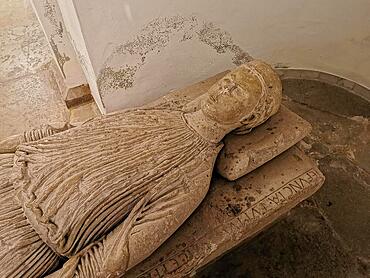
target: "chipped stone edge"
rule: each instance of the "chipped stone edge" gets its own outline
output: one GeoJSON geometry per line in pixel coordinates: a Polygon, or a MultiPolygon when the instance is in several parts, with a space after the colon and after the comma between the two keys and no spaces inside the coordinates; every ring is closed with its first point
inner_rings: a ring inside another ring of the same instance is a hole
{"type": "Polygon", "coordinates": [[[327,72],[315,70],[298,68],[281,68],[277,67],[275,69],[279,75],[282,80],[289,79],[296,79],[313,80],[322,82],[331,85],[339,87],[348,91],[370,102],[370,88],[360,84],[352,80],[347,79],[343,77],[332,74],[327,72]]]}

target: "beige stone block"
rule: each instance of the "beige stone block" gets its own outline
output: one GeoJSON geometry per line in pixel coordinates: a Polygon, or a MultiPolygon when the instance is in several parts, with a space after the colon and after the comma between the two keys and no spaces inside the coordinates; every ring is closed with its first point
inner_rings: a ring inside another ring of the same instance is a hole
{"type": "Polygon", "coordinates": [[[301,70],[301,78],[304,79],[313,80],[317,80],[319,77],[319,72],[314,70],[301,70]]]}
{"type": "Polygon", "coordinates": [[[285,75],[286,69],[279,68],[275,68],[275,70],[281,79],[284,79],[285,77],[285,75]]]}
{"type": "Polygon", "coordinates": [[[347,89],[352,90],[355,84],[353,81],[345,79],[340,79],[337,84],[339,86],[343,87],[347,89]]]}
{"type": "Polygon", "coordinates": [[[319,76],[320,72],[313,70],[300,69],[286,68],[278,68],[276,70],[279,75],[281,79],[304,79],[315,80],[319,79],[319,76]]]}
{"type": "Polygon", "coordinates": [[[83,85],[68,89],[67,94],[65,100],[67,107],[70,108],[74,106],[80,105],[89,101],[93,100],[90,89],[88,85],[83,85]]]}
{"type": "Polygon", "coordinates": [[[60,95],[63,100],[65,100],[67,96],[68,92],[68,88],[65,83],[65,80],[58,66],[54,60],[50,63],[50,69],[52,70],[54,77],[55,80],[59,88],[60,95]]]}
{"type": "Polygon", "coordinates": [[[306,121],[282,105],[279,112],[273,116],[266,122],[249,133],[244,135],[232,134],[227,135],[224,140],[225,145],[220,154],[216,163],[217,171],[224,177],[230,180],[234,180],[239,178],[252,171],[294,145],[305,137],[311,130],[311,125],[306,121]]]}
{"type": "Polygon", "coordinates": [[[0,82],[4,82],[12,79],[21,77],[28,74],[33,74],[51,61],[52,59],[49,48],[43,33],[37,21],[27,26],[22,25],[18,26],[14,26],[0,30],[0,82]]]}
{"type": "Polygon", "coordinates": [[[247,175],[233,182],[228,181],[220,177],[215,177],[212,183],[211,188],[207,196],[200,206],[178,231],[147,259],[129,272],[126,277],[184,277],[195,274],[197,270],[211,262],[221,255],[254,236],[320,188],[324,181],[324,177],[313,162],[296,147],[294,147],[247,175]]]}
{"type": "Polygon", "coordinates": [[[30,1],[18,0],[0,0],[0,29],[4,29],[6,28],[19,26],[23,25],[24,26],[29,25],[37,21],[32,9],[30,1]]]}
{"type": "Polygon", "coordinates": [[[84,103],[80,105],[70,108],[70,124],[77,126],[91,119],[101,115],[101,114],[95,102],[91,101],[90,102],[84,103]]]}
{"type": "Polygon", "coordinates": [[[325,82],[329,84],[336,85],[340,78],[334,75],[328,73],[322,72],[320,72],[319,79],[321,81],[325,82]]]}
{"type": "Polygon", "coordinates": [[[353,91],[356,95],[360,96],[369,101],[370,101],[370,89],[358,84],[355,84],[354,88],[353,86],[353,91]]]}
{"type": "Polygon", "coordinates": [[[302,70],[298,69],[280,69],[280,71],[283,75],[284,73],[284,79],[299,79],[303,78],[301,76],[302,70]]]}
{"type": "Polygon", "coordinates": [[[33,74],[29,74],[21,78],[15,79],[5,82],[0,82],[0,115],[1,119],[0,130],[0,139],[14,134],[18,134],[34,128],[38,128],[44,124],[56,123],[61,122],[65,123],[68,119],[68,111],[64,103],[60,98],[59,91],[52,73],[49,69],[40,70],[33,74]]]}

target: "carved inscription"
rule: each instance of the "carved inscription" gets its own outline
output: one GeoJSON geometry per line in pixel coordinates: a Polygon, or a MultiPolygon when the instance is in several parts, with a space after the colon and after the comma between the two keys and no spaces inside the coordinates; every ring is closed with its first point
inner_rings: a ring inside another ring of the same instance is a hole
{"type": "Polygon", "coordinates": [[[166,277],[178,273],[187,274],[205,259],[212,251],[210,244],[215,236],[221,234],[230,235],[229,239],[240,240],[249,236],[253,231],[253,226],[261,219],[276,212],[279,208],[290,200],[296,198],[308,189],[319,185],[322,179],[322,175],[316,169],[312,168],[306,172],[279,187],[279,188],[269,194],[249,208],[243,211],[237,216],[233,217],[230,221],[224,223],[216,227],[211,234],[203,234],[200,238],[188,241],[188,244],[184,242],[179,246],[183,246],[175,254],[165,259],[161,259],[159,264],[143,273],[138,277],[143,278],[149,278],[166,277]]]}

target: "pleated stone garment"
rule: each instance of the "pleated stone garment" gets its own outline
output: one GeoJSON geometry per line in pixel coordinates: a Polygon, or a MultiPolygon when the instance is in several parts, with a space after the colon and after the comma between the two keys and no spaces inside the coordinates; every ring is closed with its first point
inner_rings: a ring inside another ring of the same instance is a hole
{"type": "Polygon", "coordinates": [[[0,260],[1,264],[0,269],[0,277],[37,277],[41,276],[52,269],[58,262],[58,257],[51,248],[44,243],[29,223],[24,215],[23,210],[16,197],[16,193],[10,180],[13,163],[14,154],[0,154],[0,260]]]}
{"type": "Polygon", "coordinates": [[[241,66],[231,72],[210,88],[205,97],[196,100],[201,103],[195,111],[188,112],[159,108],[134,109],[115,113],[91,120],[79,127],[53,134],[38,132],[32,134],[30,143],[22,137],[12,138],[1,145],[3,150],[15,150],[14,164],[5,169],[2,184],[4,193],[0,195],[5,205],[0,212],[3,231],[0,236],[8,253],[4,252],[0,258],[0,265],[5,264],[11,275],[20,276],[31,269],[35,269],[35,276],[49,270],[57,263],[58,255],[68,257],[67,263],[51,275],[58,278],[85,277],[118,277],[145,259],[178,229],[199,205],[208,191],[215,161],[222,146],[222,138],[234,129],[244,126],[250,129],[262,123],[278,111],[281,99],[280,80],[267,64],[255,61],[241,66]],[[9,265],[6,256],[16,256],[16,262],[11,257],[9,265]]]}
{"type": "Polygon", "coordinates": [[[216,157],[220,148],[202,138],[189,128],[182,117],[183,112],[178,111],[149,109],[147,110],[135,110],[113,114],[93,120],[80,127],[33,142],[21,145],[16,152],[17,161],[15,169],[19,171],[20,178],[14,184],[20,191],[20,197],[26,215],[42,239],[59,255],[72,256],[89,244],[102,237],[124,220],[138,202],[153,188],[159,184],[170,189],[175,188],[185,175],[178,169],[199,158],[199,165],[204,157],[216,157]]]}

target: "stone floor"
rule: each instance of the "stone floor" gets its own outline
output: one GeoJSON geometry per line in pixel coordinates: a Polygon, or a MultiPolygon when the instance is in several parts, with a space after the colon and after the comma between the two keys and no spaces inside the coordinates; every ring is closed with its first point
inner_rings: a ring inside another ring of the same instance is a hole
{"type": "Polygon", "coordinates": [[[73,109],[69,111],[62,100],[55,74],[56,67],[43,32],[27,0],[0,0],[0,120],[0,139],[10,135],[19,133],[32,128],[38,127],[43,124],[69,121],[73,123],[82,121],[99,113],[93,102],[73,109]]]}
{"type": "MultiPolygon", "coordinates": [[[[313,132],[305,140],[305,146],[308,154],[318,161],[320,168],[326,177],[326,182],[320,191],[293,210],[283,219],[248,243],[244,244],[206,268],[198,277],[370,277],[370,133],[369,128],[370,104],[344,90],[315,81],[299,80],[284,80],[284,91],[287,96],[284,102],[288,107],[313,124],[313,132]]],[[[66,121],[78,122],[98,114],[96,107],[92,102],[68,111],[62,100],[55,77],[53,63],[46,41],[30,6],[24,0],[0,0],[0,139],[46,123],[66,121]]]]}

